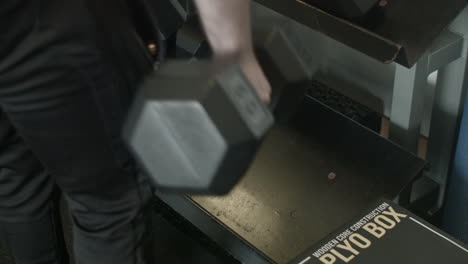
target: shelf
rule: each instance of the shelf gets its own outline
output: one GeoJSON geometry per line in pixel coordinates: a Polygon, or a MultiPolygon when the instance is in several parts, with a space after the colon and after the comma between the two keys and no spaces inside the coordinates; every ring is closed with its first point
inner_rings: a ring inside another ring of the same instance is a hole
{"type": "Polygon", "coordinates": [[[358,25],[347,20],[339,18],[312,6],[305,1],[297,0],[255,0],[260,4],[311,28],[321,32],[326,35],[384,63],[396,62],[407,67],[412,67],[425,52],[431,48],[433,42],[450,24],[459,13],[466,7],[468,0],[447,0],[443,1],[437,0],[389,0],[384,13],[379,17],[375,19],[375,23],[368,25],[358,25]]]}
{"type": "Polygon", "coordinates": [[[229,195],[222,197],[184,197],[172,194],[158,193],[159,197],[175,210],[243,263],[286,263],[312,245],[355,217],[373,203],[381,198],[394,198],[407,186],[419,176],[425,165],[424,161],[400,148],[386,139],[309,97],[302,105],[297,113],[287,124],[279,124],[269,133],[248,173],[229,195]]]}

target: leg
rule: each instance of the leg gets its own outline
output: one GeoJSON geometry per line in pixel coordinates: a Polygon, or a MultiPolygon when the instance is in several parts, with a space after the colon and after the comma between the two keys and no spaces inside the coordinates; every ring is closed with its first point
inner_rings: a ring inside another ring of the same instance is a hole
{"type": "MultiPolygon", "coordinates": [[[[112,264],[143,263],[140,252],[145,233],[144,210],[151,193],[148,186],[136,175],[131,159],[120,140],[120,127],[127,108],[132,87],[108,58],[107,50],[96,48],[105,46],[99,33],[95,30],[100,28],[89,13],[83,0],[67,1],[46,0],[50,5],[43,4],[35,30],[8,55],[16,67],[6,67],[7,73],[0,77],[0,101],[9,117],[33,151],[46,167],[67,197],[75,226],[74,233],[74,247],[77,264],[89,263],[112,264]]],[[[120,27],[124,17],[120,17],[108,31],[132,36],[128,27],[120,27]]],[[[124,48],[116,56],[132,60],[124,48]]],[[[135,44],[131,52],[140,47],[135,44]]],[[[130,67],[127,72],[134,70],[130,67]]]]}
{"type": "Polygon", "coordinates": [[[61,229],[57,195],[54,195],[54,183],[44,168],[16,132],[0,109],[0,226],[3,230],[6,242],[10,247],[16,264],[51,263],[68,263],[68,257],[66,251],[61,229]]]}
{"type": "MultiPolygon", "coordinates": [[[[124,112],[121,98],[116,94],[119,87],[113,85],[114,79],[97,69],[90,70],[95,76],[83,72],[77,67],[73,69],[66,69],[62,76],[54,80],[47,78],[47,82],[38,84],[21,91],[22,96],[5,97],[5,110],[28,144],[39,158],[43,162],[67,197],[75,225],[74,236],[75,241],[74,246],[77,263],[141,263],[136,260],[136,253],[143,240],[144,229],[142,211],[148,199],[149,192],[141,190],[135,171],[131,169],[131,161],[119,139],[119,128],[124,112]],[[50,92],[49,96],[41,97],[50,92]]],[[[70,61],[79,61],[78,57],[70,61]]]]}
{"type": "Polygon", "coordinates": [[[394,86],[392,107],[390,117],[391,124],[390,131],[390,138],[407,150],[417,154],[417,152],[424,107],[424,90],[427,84],[427,78],[429,74],[428,69],[428,56],[424,55],[420,60],[413,68],[409,69],[399,65],[396,65],[395,81],[394,86]]]}

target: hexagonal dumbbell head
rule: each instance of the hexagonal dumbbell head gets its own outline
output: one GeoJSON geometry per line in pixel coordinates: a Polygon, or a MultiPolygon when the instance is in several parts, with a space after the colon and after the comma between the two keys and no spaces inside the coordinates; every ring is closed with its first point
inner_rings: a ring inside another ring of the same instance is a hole
{"type": "Polygon", "coordinates": [[[306,0],[316,6],[334,14],[348,18],[353,18],[363,16],[375,6],[380,0],[306,0]]]}
{"type": "Polygon", "coordinates": [[[259,141],[273,124],[273,118],[266,105],[262,103],[237,65],[223,66],[217,67],[208,62],[169,62],[146,81],[139,93],[131,110],[124,136],[131,150],[136,156],[143,168],[158,187],[193,193],[224,193],[230,190],[248,168],[256,152],[259,141]]]}

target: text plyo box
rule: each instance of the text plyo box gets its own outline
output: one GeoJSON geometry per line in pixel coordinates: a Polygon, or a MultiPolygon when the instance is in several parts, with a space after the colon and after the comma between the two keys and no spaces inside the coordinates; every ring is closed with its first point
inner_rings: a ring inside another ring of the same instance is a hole
{"type": "Polygon", "coordinates": [[[349,224],[338,230],[294,260],[290,264],[412,264],[439,264],[443,263],[458,264],[468,264],[468,246],[458,241],[414,215],[410,212],[387,200],[383,200],[349,224]]]}

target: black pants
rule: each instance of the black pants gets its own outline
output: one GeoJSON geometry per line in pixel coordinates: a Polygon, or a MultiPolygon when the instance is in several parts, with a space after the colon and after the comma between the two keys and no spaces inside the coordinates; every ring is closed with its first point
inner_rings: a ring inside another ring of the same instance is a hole
{"type": "Polygon", "coordinates": [[[143,179],[138,177],[132,162],[120,139],[120,130],[133,90],[143,75],[150,67],[150,62],[134,34],[124,6],[120,1],[70,0],[21,0],[10,6],[13,15],[0,18],[1,33],[0,38],[0,222],[6,243],[10,246],[17,264],[44,263],[67,263],[66,257],[62,254],[63,246],[58,235],[53,198],[55,185],[59,186],[67,199],[74,224],[74,251],[76,264],[120,264],[142,263],[140,252],[145,233],[144,209],[150,196],[150,189],[143,179]]]}

